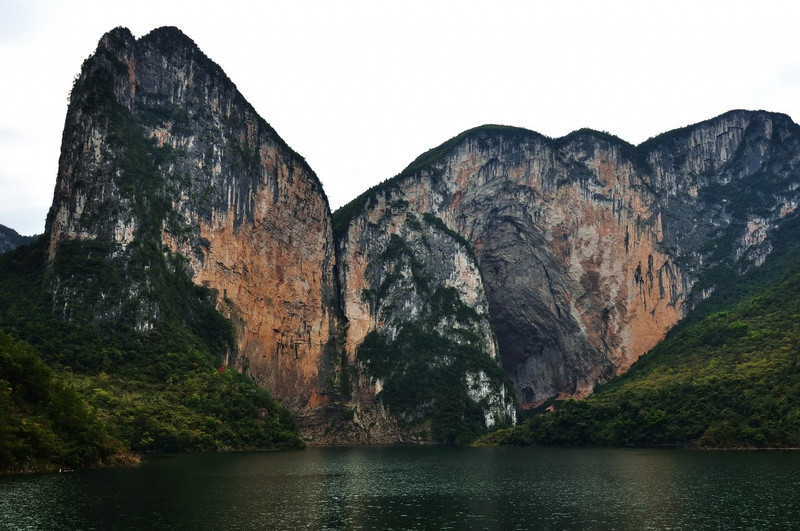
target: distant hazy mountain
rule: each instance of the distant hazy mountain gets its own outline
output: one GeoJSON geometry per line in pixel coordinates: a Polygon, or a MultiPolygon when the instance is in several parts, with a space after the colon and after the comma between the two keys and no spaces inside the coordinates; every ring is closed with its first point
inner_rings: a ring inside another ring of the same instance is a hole
{"type": "Polygon", "coordinates": [[[15,230],[0,224],[0,253],[6,252],[16,248],[16,247],[30,243],[37,237],[33,236],[23,236],[18,234],[15,230]]]}

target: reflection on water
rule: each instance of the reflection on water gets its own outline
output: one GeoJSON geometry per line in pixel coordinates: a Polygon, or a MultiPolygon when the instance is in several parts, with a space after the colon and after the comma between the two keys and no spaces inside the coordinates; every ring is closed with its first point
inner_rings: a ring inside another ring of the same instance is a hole
{"type": "Polygon", "coordinates": [[[303,452],[190,455],[152,457],[136,468],[0,478],[0,529],[522,529],[790,529],[800,521],[800,452],[700,452],[668,450],[531,448],[478,449],[425,447],[314,448],[303,452]]]}

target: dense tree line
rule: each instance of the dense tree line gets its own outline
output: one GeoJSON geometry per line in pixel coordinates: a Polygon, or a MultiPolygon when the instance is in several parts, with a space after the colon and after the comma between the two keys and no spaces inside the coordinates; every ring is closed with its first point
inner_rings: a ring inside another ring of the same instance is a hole
{"type": "MultiPolygon", "coordinates": [[[[230,348],[232,327],[212,306],[207,293],[180,277],[162,279],[175,308],[183,308],[183,313],[168,311],[149,333],[140,332],[125,322],[97,323],[78,317],[66,320],[56,313],[48,288],[48,270],[45,259],[45,243],[43,239],[0,256],[0,470],[5,472],[102,465],[127,459],[131,452],[299,448],[303,446],[293,415],[250,379],[221,366],[225,349],[230,348]]],[[[84,260],[63,260],[59,265],[62,275],[72,267],[85,267],[84,260]]],[[[106,276],[115,274],[114,269],[95,264],[106,276]]]]}

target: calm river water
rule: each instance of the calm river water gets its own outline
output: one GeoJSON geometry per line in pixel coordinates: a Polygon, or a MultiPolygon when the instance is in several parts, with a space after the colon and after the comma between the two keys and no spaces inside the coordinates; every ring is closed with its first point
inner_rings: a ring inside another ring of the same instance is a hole
{"type": "Polygon", "coordinates": [[[272,453],[206,454],[149,457],[138,467],[0,478],[0,529],[263,529],[267,530],[410,529],[625,529],[800,529],[800,452],[722,452],[638,449],[374,447],[347,448],[313,448],[303,452],[272,453]]]}

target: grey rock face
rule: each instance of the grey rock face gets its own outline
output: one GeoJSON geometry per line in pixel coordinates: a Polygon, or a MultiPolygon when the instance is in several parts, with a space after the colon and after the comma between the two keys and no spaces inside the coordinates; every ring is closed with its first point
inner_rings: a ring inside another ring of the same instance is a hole
{"type": "Polygon", "coordinates": [[[570,283],[558,261],[549,253],[543,235],[533,225],[522,226],[512,218],[490,220],[485,229],[491,236],[481,249],[480,260],[487,282],[487,288],[495,331],[501,346],[502,362],[511,380],[516,382],[522,403],[530,403],[543,399],[541,390],[565,390],[565,394],[576,393],[579,388],[592,385],[591,376],[610,377],[608,351],[594,349],[582,332],[580,324],[571,313],[568,300],[570,283]]]}
{"type": "MultiPolygon", "coordinates": [[[[374,219],[392,202],[407,202],[412,213],[433,213],[471,244],[482,273],[501,359],[522,403],[535,405],[551,397],[584,396],[596,385],[620,373],[662,338],[664,333],[725,278],[725,270],[734,275],[761,263],[770,250],[770,233],[798,203],[798,127],[786,116],[762,112],[733,111],[714,119],[665,134],[636,147],[603,133],[582,130],[556,141],[526,130],[492,126],[470,130],[418,158],[399,176],[356,201],[374,219]]],[[[336,214],[338,227],[356,210],[352,204],[336,214]]]]}
{"type": "Polygon", "coordinates": [[[356,397],[366,396],[368,403],[378,398],[397,419],[418,432],[426,422],[432,422],[434,435],[438,440],[447,426],[456,426],[442,417],[440,410],[464,407],[465,401],[472,402],[461,414],[466,420],[458,429],[469,430],[468,424],[477,429],[515,422],[514,405],[497,357],[497,346],[489,318],[488,303],[479,269],[466,241],[446,227],[442,221],[429,213],[418,217],[402,200],[387,204],[380,218],[374,220],[363,213],[353,225],[347,239],[340,242],[341,283],[346,318],[348,322],[347,351],[359,374],[356,397]],[[435,389],[444,385],[447,393],[435,389]],[[417,382],[429,382],[427,387],[417,382]]]}
{"type": "Polygon", "coordinates": [[[786,115],[762,112],[732,111],[712,120],[659,136],[638,148],[644,154],[652,183],[659,194],[659,207],[664,219],[664,245],[682,266],[695,284],[689,296],[690,305],[694,305],[714,288],[724,270],[740,273],[755,265],[760,265],[771,250],[770,234],[785,216],[797,208],[799,195],[800,130],[786,115]]]}

